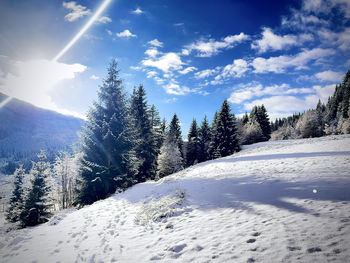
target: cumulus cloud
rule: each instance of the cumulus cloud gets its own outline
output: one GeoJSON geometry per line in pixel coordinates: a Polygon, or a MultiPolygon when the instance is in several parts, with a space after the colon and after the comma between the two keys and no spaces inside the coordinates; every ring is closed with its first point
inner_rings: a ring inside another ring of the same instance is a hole
{"type": "Polygon", "coordinates": [[[84,6],[78,4],[74,1],[69,1],[71,2],[63,2],[62,4],[65,8],[70,10],[70,14],[69,12],[64,18],[66,21],[71,22],[72,22],[87,15],[91,15],[91,11],[84,6]]]}
{"type": "Polygon", "coordinates": [[[181,86],[175,83],[172,82],[168,84],[163,86],[163,87],[166,92],[166,93],[176,95],[184,95],[190,93],[191,91],[188,87],[184,86],[181,86]]]}
{"type": "Polygon", "coordinates": [[[320,72],[316,74],[315,73],[316,78],[317,78],[322,81],[340,82],[341,82],[343,77],[343,73],[339,72],[335,72],[331,70],[327,70],[327,71],[320,72]]]}
{"type": "Polygon", "coordinates": [[[316,90],[316,91],[319,97],[323,103],[325,103],[327,102],[329,97],[333,95],[335,88],[336,84],[330,84],[332,85],[321,86],[317,85],[312,87],[316,90]]]}
{"type": "Polygon", "coordinates": [[[224,38],[220,41],[215,41],[214,39],[204,40],[200,40],[185,47],[186,52],[189,54],[193,50],[197,51],[197,56],[202,57],[210,57],[217,54],[218,53],[222,50],[225,49],[229,49],[244,41],[249,39],[249,36],[243,33],[241,33],[237,35],[231,35],[224,38]]]}
{"type": "Polygon", "coordinates": [[[216,73],[217,73],[220,68],[218,67],[219,68],[211,69],[206,69],[195,73],[194,76],[197,79],[201,79],[206,78],[216,73]]]}
{"type": "Polygon", "coordinates": [[[309,109],[314,108],[318,101],[319,97],[316,95],[308,95],[304,97],[286,96],[274,96],[266,98],[259,99],[245,104],[244,105],[245,110],[251,110],[254,105],[260,105],[264,104],[267,109],[269,113],[277,114],[284,113],[290,113],[304,111],[309,109]]]}
{"type": "Polygon", "coordinates": [[[189,72],[195,71],[198,69],[195,67],[192,66],[188,67],[178,72],[183,75],[190,73],[189,72]]]}
{"type": "Polygon", "coordinates": [[[146,59],[142,61],[142,65],[156,68],[166,73],[173,70],[180,70],[182,67],[183,63],[179,55],[173,52],[169,52],[160,57],[156,59],[146,59]]]}
{"type": "Polygon", "coordinates": [[[128,38],[137,37],[136,35],[132,33],[127,29],[121,32],[116,34],[117,37],[122,38],[128,38]]]}
{"type": "Polygon", "coordinates": [[[256,97],[269,96],[281,95],[300,94],[310,94],[315,93],[315,90],[310,88],[291,88],[290,85],[285,83],[278,85],[277,84],[264,87],[261,83],[257,82],[250,82],[252,83],[238,85],[238,89],[231,93],[229,100],[232,103],[238,104],[256,97]]]}
{"type": "Polygon", "coordinates": [[[63,113],[82,117],[81,115],[59,108],[52,99],[50,93],[61,81],[65,80],[74,79],[77,74],[85,71],[87,67],[80,64],[66,64],[55,61],[43,60],[33,60],[29,61],[17,61],[13,63],[15,72],[9,72],[4,76],[0,77],[0,91],[8,95],[28,102],[40,107],[49,109],[63,113]]]}
{"type": "Polygon", "coordinates": [[[154,39],[150,41],[149,40],[148,44],[155,47],[163,47],[163,42],[161,42],[157,39],[154,39]]]}
{"type": "Polygon", "coordinates": [[[145,12],[139,8],[134,9],[136,10],[131,11],[132,15],[133,14],[139,15],[145,12]]]}
{"type": "Polygon", "coordinates": [[[145,51],[145,53],[146,55],[152,58],[153,58],[160,54],[160,53],[156,48],[152,48],[145,51]]]}
{"type": "Polygon", "coordinates": [[[251,65],[255,68],[254,73],[266,73],[270,72],[277,73],[284,73],[287,68],[294,68],[297,70],[306,69],[309,62],[334,54],[336,52],[332,49],[313,48],[315,49],[309,50],[306,49],[294,56],[282,55],[282,56],[266,58],[259,57],[254,59],[251,65]]]}
{"type": "Polygon", "coordinates": [[[322,29],[318,31],[318,34],[324,43],[331,44],[332,44],[338,47],[342,50],[345,51],[350,49],[350,28],[347,28],[340,32],[334,32],[327,29],[322,29]]]}
{"type": "Polygon", "coordinates": [[[270,28],[264,27],[263,30],[262,34],[262,38],[258,40],[256,40],[251,44],[251,48],[259,50],[258,51],[258,53],[263,53],[269,50],[275,51],[279,50],[283,50],[293,46],[298,46],[304,43],[304,42],[313,40],[313,36],[310,34],[290,35],[290,34],[282,36],[277,35],[273,33],[273,32],[270,28]]]}
{"type": "Polygon", "coordinates": [[[245,72],[249,70],[249,66],[247,62],[245,60],[241,59],[235,59],[232,64],[229,64],[227,65],[223,68],[221,73],[215,77],[215,81],[212,82],[212,84],[217,84],[221,83],[222,80],[230,78],[239,78],[243,76],[245,72]]]}

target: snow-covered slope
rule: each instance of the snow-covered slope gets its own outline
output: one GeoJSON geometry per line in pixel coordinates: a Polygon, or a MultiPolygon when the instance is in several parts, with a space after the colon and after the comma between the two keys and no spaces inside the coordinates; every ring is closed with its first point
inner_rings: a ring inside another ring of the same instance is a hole
{"type": "Polygon", "coordinates": [[[157,182],[149,182],[137,185],[126,191],[82,209],[63,211],[45,225],[0,234],[0,262],[148,262],[152,261],[169,262],[334,262],[350,262],[350,136],[331,136],[317,139],[266,142],[247,147],[240,153],[229,157],[211,161],[197,165],[157,182]]]}

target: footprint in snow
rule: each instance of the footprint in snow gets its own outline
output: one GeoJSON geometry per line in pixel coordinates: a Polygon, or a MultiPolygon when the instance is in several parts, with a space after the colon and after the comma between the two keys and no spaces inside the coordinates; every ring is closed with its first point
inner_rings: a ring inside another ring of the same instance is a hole
{"type": "Polygon", "coordinates": [[[313,247],[315,248],[311,248],[307,249],[307,252],[310,253],[321,252],[322,251],[321,248],[317,247],[313,247]]]}
{"type": "Polygon", "coordinates": [[[257,237],[261,235],[261,233],[260,232],[256,232],[252,234],[252,236],[257,237]]]}
{"type": "Polygon", "coordinates": [[[257,240],[255,239],[250,239],[245,242],[249,243],[253,243],[257,240]]]}

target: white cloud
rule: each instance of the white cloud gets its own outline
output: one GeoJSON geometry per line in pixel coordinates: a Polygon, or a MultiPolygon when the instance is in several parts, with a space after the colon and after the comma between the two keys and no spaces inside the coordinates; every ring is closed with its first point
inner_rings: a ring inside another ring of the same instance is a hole
{"type": "Polygon", "coordinates": [[[299,98],[294,96],[274,96],[257,100],[244,104],[244,108],[247,110],[251,110],[254,105],[260,105],[264,104],[269,113],[278,114],[282,113],[286,113],[301,112],[315,107],[318,101],[319,97],[316,95],[309,95],[304,97],[299,98]]]}
{"type": "Polygon", "coordinates": [[[99,78],[99,77],[93,74],[93,75],[90,76],[90,79],[94,80],[98,80],[99,78]]]}
{"type": "Polygon", "coordinates": [[[165,93],[176,95],[184,95],[191,92],[191,91],[188,87],[184,86],[181,87],[181,86],[175,83],[172,82],[168,84],[163,86],[163,89],[167,92],[165,93]]]}
{"type": "Polygon", "coordinates": [[[195,71],[198,69],[195,67],[191,66],[189,67],[188,67],[180,71],[179,72],[179,73],[184,75],[189,73],[190,72],[195,71]]]}
{"type": "Polygon", "coordinates": [[[333,32],[326,29],[320,30],[319,29],[318,34],[325,44],[332,44],[338,47],[342,50],[349,50],[350,48],[350,26],[348,29],[347,27],[344,31],[340,32],[333,32]]]}
{"type": "Polygon", "coordinates": [[[67,9],[71,10],[70,13],[69,13],[64,17],[66,21],[71,22],[72,22],[87,15],[91,15],[91,11],[84,6],[78,4],[74,1],[69,1],[71,2],[63,2],[62,5],[67,9]]]}
{"type": "Polygon", "coordinates": [[[232,92],[228,100],[232,103],[238,104],[256,97],[269,96],[281,95],[298,94],[310,94],[315,93],[315,90],[310,88],[291,88],[289,84],[284,83],[280,85],[277,84],[264,87],[261,83],[257,82],[250,82],[252,83],[238,85],[238,90],[232,92]]]}
{"type": "Polygon", "coordinates": [[[160,55],[160,53],[156,48],[152,48],[145,51],[145,53],[146,55],[152,58],[156,57],[159,53],[160,55]]]}
{"type": "Polygon", "coordinates": [[[157,59],[147,59],[142,61],[143,66],[153,67],[157,68],[165,73],[167,73],[172,70],[178,70],[182,68],[183,63],[180,58],[178,54],[171,52],[169,52],[157,59]]]}
{"type": "Polygon", "coordinates": [[[111,18],[106,16],[101,16],[103,17],[99,17],[96,21],[100,23],[105,24],[112,22],[112,19],[111,18]]]}
{"type": "Polygon", "coordinates": [[[235,78],[239,78],[243,76],[245,72],[249,70],[249,68],[248,64],[245,60],[241,59],[235,59],[232,64],[229,64],[225,66],[220,74],[215,77],[215,79],[214,83],[219,83],[220,81],[221,80],[234,77],[235,78]]]}
{"type": "Polygon", "coordinates": [[[80,64],[66,64],[55,61],[43,60],[33,60],[25,62],[19,61],[14,63],[15,70],[16,74],[10,73],[0,79],[0,91],[8,95],[28,102],[40,107],[60,112],[64,114],[68,114],[82,117],[82,115],[59,108],[51,98],[50,93],[61,81],[65,80],[74,79],[77,74],[85,71],[87,67],[80,64]]]}
{"type": "Polygon", "coordinates": [[[240,35],[231,35],[224,38],[220,41],[216,41],[213,39],[209,39],[208,41],[204,40],[200,40],[185,47],[185,49],[189,51],[187,52],[189,53],[193,50],[197,51],[199,57],[210,57],[218,53],[223,49],[229,49],[244,41],[249,39],[249,36],[243,33],[238,34],[240,35]]]}
{"type": "Polygon", "coordinates": [[[132,15],[133,14],[139,15],[145,12],[139,8],[134,9],[136,10],[131,11],[132,15]]]}
{"type": "Polygon", "coordinates": [[[159,74],[155,71],[150,71],[148,72],[147,73],[147,78],[151,78],[159,74]]]}
{"type": "Polygon", "coordinates": [[[131,33],[127,28],[126,30],[125,30],[121,32],[116,34],[118,36],[116,37],[125,38],[137,37],[136,35],[131,33]]]}
{"type": "Polygon", "coordinates": [[[297,36],[295,35],[287,35],[281,36],[274,34],[270,28],[265,27],[263,30],[262,34],[262,38],[258,40],[255,40],[251,45],[252,48],[258,50],[258,53],[263,53],[269,50],[273,50],[273,51],[286,49],[292,46],[298,46],[304,43],[304,42],[313,40],[313,36],[310,34],[301,34],[297,36]]]}
{"type": "Polygon", "coordinates": [[[190,53],[191,52],[187,49],[182,49],[181,54],[185,56],[188,56],[190,53]]]}
{"type": "Polygon", "coordinates": [[[139,66],[130,66],[130,69],[137,71],[141,70],[143,68],[139,66]]]}
{"type": "Polygon", "coordinates": [[[217,73],[217,72],[219,68],[214,68],[216,69],[208,69],[197,72],[194,75],[196,79],[199,79],[206,78],[216,73],[217,73]]]}
{"type": "Polygon", "coordinates": [[[106,33],[107,31],[108,35],[112,36],[113,34],[113,32],[111,30],[107,29],[106,28],[106,33]]]}
{"type": "Polygon", "coordinates": [[[314,75],[320,80],[323,81],[340,82],[341,82],[343,77],[343,73],[339,72],[336,72],[329,70],[321,72],[320,72],[314,75]]]}
{"type": "Polygon", "coordinates": [[[312,87],[316,90],[316,91],[319,97],[323,103],[327,103],[329,97],[333,95],[335,88],[336,84],[333,84],[324,86],[323,87],[318,85],[312,87]]]}
{"type": "Polygon", "coordinates": [[[254,59],[251,65],[255,68],[254,73],[266,73],[270,72],[279,73],[284,73],[286,69],[292,67],[297,70],[306,69],[309,62],[315,60],[334,54],[335,52],[334,50],[330,49],[315,48],[311,50],[306,49],[294,56],[290,56],[284,55],[276,57],[271,57],[267,59],[260,57],[254,59]]]}
{"type": "Polygon", "coordinates": [[[173,98],[167,99],[166,98],[165,103],[169,103],[167,104],[172,103],[173,103],[177,101],[178,99],[174,97],[173,98]]]}
{"type": "Polygon", "coordinates": [[[157,39],[154,39],[148,42],[148,44],[152,45],[150,46],[159,47],[163,47],[163,42],[161,42],[157,39]]]}
{"type": "Polygon", "coordinates": [[[164,83],[165,81],[165,80],[157,76],[154,76],[153,78],[156,82],[159,86],[160,85],[164,83]]]}

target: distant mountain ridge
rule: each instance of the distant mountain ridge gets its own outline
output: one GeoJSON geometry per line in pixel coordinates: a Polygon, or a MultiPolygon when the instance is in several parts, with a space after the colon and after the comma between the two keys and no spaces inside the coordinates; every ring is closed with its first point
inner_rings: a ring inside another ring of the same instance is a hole
{"type": "MultiPolygon", "coordinates": [[[[42,149],[47,152],[49,159],[54,157],[59,151],[72,151],[72,144],[77,143],[79,139],[78,134],[84,124],[84,120],[74,117],[65,115],[49,110],[38,108],[33,105],[14,98],[0,109],[0,158],[9,160],[18,164],[19,162],[28,163],[42,149]]],[[[8,96],[0,92],[0,103],[5,100],[8,96]]]]}

